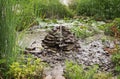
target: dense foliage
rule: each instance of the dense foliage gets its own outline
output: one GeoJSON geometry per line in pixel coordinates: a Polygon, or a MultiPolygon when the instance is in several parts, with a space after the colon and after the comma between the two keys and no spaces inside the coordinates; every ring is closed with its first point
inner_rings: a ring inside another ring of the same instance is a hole
{"type": "Polygon", "coordinates": [[[77,0],[73,1],[73,2],[70,6],[71,9],[75,10],[76,14],[80,16],[81,15],[94,16],[97,20],[108,19],[112,19],[118,17],[120,17],[120,13],[119,15],[120,11],[120,7],[119,9],[120,5],[120,1],[118,0],[77,0]]]}

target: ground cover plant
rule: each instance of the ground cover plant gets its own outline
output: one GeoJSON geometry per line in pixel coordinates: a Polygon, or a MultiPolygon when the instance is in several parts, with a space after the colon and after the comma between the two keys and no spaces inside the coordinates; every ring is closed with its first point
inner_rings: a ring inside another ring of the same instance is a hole
{"type": "Polygon", "coordinates": [[[68,62],[67,60],[66,64],[66,68],[65,75],[67,79],[112,79],[112,74],[103,72],[98,72],[98,68],[100,68],[96,65],[85,67],[81,65],[76,64],[72,62],[68,62]]]}
{"type": "Polygon", "coordinates": [[[9,74],[11,75],[11,78],[19,79],[23,78],[22,79],[26,78],[29,79],[41,79],[43,74],[41,73],[43,73],[43,69],[45,65],[45,64],[40,61],[40,59],[36,58],[34,58],[34,57],[30,55],[26,56],[25,55],[21,55],[21,57],[20,55],[16,62],[13,62],[10,66],[9,74]]]}
{"type": "Polygon", "coordinates": [[[80,26],[76,27],[72,27],[71,30],[78,38],[85,38],[93,35],[94,34],[92,30],[91,32],[88,28],[89,27],[83,26],[80,26]]]}
{"type": "Polygon", "coordinates": [[[96,66],[92,67],[94,68],[90,67],[86,67],[86,71],[82,65],[79,65],[72,62],[66,62],[66,74],[65,74],[67,78],[68,79],[93,79],[93,75],[97,72],[98,67],[96,66]]]}

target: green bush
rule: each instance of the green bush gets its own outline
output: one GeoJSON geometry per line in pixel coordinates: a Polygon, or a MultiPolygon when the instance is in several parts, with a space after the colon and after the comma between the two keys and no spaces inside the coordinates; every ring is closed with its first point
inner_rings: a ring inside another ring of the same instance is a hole
{"type": "Polygon", "coordinates": [[[115,18],[113,22],[117,27],[117,28],[119,31],[120,33],[120,18],[115,18]]]}
{"type": "Polygon", "coordinates": [[[108,23],[102,26],[104,26],[104,34],[107,35],[114,36],[114,34],[111,29],[111,27],[115,24],[111,23],[108,23]]]}
{"type": "Polygon", "coordinates": [[[10,66],[9,74],[12,76],[14,77],[12,78],[19,79],[42,79],[42,75],[43,69],[45,65],[45,64],[41,62],[39,58],[36,58],[36,60],[33,56],[29,55],[27,57],[23,55],[21,55],[19,59],[15,62],[13,62],[10,66]]]}
{"type": "Polygon", "coordinates": [[[80,16],[81,15],[93,16],[97,19],[99,20],[106,19],[112,19],[118,17],[120,17],[120,13],[119,15],[120,11],[120,8],[119,10],[120,4],[119,5],[120,1],[118,0],[76,0],[76,2],[72,4],[71,5],[74,10],[75,10],[76,14],[80,16]]]}
{"type": "Polygon", "coordinates": [[[88,67],[84,69],[83,66],[76,64],[75,64],[72,62],[66,62],[66,64],[65,75],[67,79],[93,79],[93,76],[96,72],[98,68],[98,66],[88,67]],[[86,69],[86,70],[85,71],[85,69],[86,69]]]}
{"type": "Polygon", "coordinates": [[[115,66],[115,70],[119,72],[120,74],[120,52],[115,54],[112,56],[112,61],[114,62],[115,66]]]}
{"type": "Polygon", "coordinates": [[[114,52],[116,53],[112,55],[112,60],[115,66],[115,71],[119,73],[120,73],[120,48],[118,47],[116,52],[114,52]]]}
{"type": "Polygon", "coordinates": [[[105,24],[104,27],[105,34],[108,35],[114,36],[115,32],[113,32],[111,28],[112,28],[114,25],[120,34],[120,18],[115,18],[113,21],[113,22],[105,24]]]}

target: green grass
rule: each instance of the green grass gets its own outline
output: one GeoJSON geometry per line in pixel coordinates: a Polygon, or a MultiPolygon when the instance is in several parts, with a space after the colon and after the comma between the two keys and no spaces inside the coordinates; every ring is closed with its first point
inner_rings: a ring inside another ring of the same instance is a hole
{"type": "Polygon", "coordinates": [[[35,26],[37,24],[36,19],[34,12],[34,9],[32,1],[31,2],[27,0],[23,1],[25,0],[20,0],[22,1],[17,1],[16,4],[17,4],[15,10],[16,15],[18,19],[17,20],[16,30],[19,31],[21,31],[30,27],[31,27],[31,23],[32,25],[34,21],[35,26]]]}
{"type": "Polygon", "coordinates": [[[16,37],[15,39],[16,35],[15,29],[16,23],[16,17],[13,11],[12,12],[13,5],[14,7],[15,2],[14,0],[10,0],[4,1],[5,0],[0,0],[0,70],[1,74],[3,77],[4,79],[5,75],[7,77],[6,71],[7,72],[9,68],[9,66],[14,60],[15,62],[16,56],[16,52],[17,54],[15,46],[16,44],[16,37]]]}

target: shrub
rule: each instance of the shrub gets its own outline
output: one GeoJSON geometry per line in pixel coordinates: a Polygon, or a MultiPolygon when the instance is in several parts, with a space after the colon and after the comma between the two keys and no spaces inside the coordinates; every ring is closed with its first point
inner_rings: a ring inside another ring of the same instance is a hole
{"type": "Polygon", "coordinates": [[[98,67],[97,66],[89,67],[88,67],[84,69],[82,65],[75,64],[72,62],[66,62],[65,77],[66,75],[67,79],[93,79],[93,76],[96,71],[97,71],[98,67]],[[85,71],[85,69],[86,69],[86,70],[85,71]]]}
{"type": "Polygon", "coordinates": [[[115,66],[115,71],[119,73],[120,73],[120,48],[117,48],[117,52],[116,50],[115,54],[112,55],[112,60],[115,66]]]}
{"type": "Polygon", "coordinates": [[[113,22],[116,26],[117,24],[117,28],[119,31],[120,33],[120,18],[115,18],[113,22]]]}
{"type": "Polygon", "coordinates": [[[114,35],[114,34],[111,29],[111,27],[115,24],[111,23],[108,23],[102,26],[104,26],[104,31],[105,35],[115,36],[114,35]]]}
{"type": "Polygon", "coordinates": [[[99,20],[106,19],[112,19],[118,17],[120,17],[120,13],[119,15],[120,11],[119,6],[120,6],[119,2],[120,4],[119,0],[101,0],[103,1],[99,0],[75,0],[78,1],[72,4],[73,5],[73,9],[75,10],[77,15],[82,15],[93,16],[97,19],[99,20]]]}
{"type": "Polygon", "coordinates": [[[112,56],[112,60],[115,65],[115,70],[119,72],[120,74],[120,52],[118,53],[117,53],[112,56]]]}
{"type": "Polygon", "coordinates": [[[108,35],[115,36],[115,33],[117,33],[117,37],[119,37],[120,33],[120,18],[115,18],[113,21],[113,22],[105,24],[104,26],[105,30],[104,28],[105,32],[105,34],[108,35]]]}
{"type": "Polygon", "coordinates": [[[29,55],[26,57],[23,55],[19,57],[21,58],[18,59],[18,61],[12,63],[10,66],[9,74],[10,74],[14,77],[12,78],[19,79],[41,79],[42,78],[42,74],[43,70],[45,64],[40,61],[41,60],[37,58],[36,60],[33,56],[29,55]]]}

